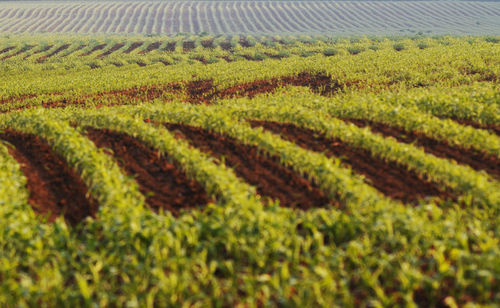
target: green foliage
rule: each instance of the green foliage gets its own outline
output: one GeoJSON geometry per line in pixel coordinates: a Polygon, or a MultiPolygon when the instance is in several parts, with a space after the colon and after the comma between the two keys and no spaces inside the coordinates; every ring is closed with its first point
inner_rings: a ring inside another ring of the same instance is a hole
{"type": "Polygon", "coordinates": [[[351,55],[356,55],[362,52],[363,50],[364,52],[364,48],[360,47],[348,47],[347,50],[351,55]]]}
{"type": "Polygon", "coordinates": [[[333,48],[328,48],[324,50],[323,53],[326,56],[334,56],[338,54],[339,53],[337,49],[333,48]]]}
{"type": "Polygon", "coordinates": [[[393,45],[394,50],[399,51],[401,51],[405,49],[405,44],[403,43],[397,43],[393,45]]]}
{"type": "Polygon", "coordinates": [[[50,223],[35,215],[30,203],[27,181],[7,142],[0,142],[0,306],[102,306],[163,307],[248,306],[321,307],[394,306],[495,306],[499,301],[500,261],[500,180],[493,174],[429,154],[414,144],[402,143],[338,119],[359,119],[380,123],[409,132],[418,132],[438,142],[500,158],[500,139],[495,129],[500,122],[499,61],[500,45],[486,37],[386,38],[329,39],[312,37],[235,38],[182,35],[175,37],[133,37],[64,36],[20,37],[0,37],[0,50],[12,45],[0,67],[0,130],[11,129],[40,136],[81,177],[100,207],[96,217],[89,217],[76,226],[69,226],[62,217],[50,223]],[[162,122],[184,123],[230,136],[240,143],[256,147],[261,155],[277,156],[279,163],[310,180],[339,205],[303,210],[280,207],[277,202],[268,202],[231,169],[161,126],[162,122]],[[153,212],[146,205],[135,178],[126,176],[117,162],[85,137],[84,130],[89,126],[126,133],[170,159],[174,165],[203,186],[214,202],[200,209],[182,211],[176,218],[168,212],[153,212]],[[395,163],[455,194],[456,200],[422,199],[416,204],[405,204],[388,198],[344,164],[343,156],[332,159],[248,124],[249,118],[285,122],[313,130],[389,163],[395,163]],[[205,92],[191,85],[192,81],[209,80],[213,86],[205,92]],[[71,46],[41,63],[36,61],[66,43],[71,46]],[[233,96],[245,96],[249,88],[253,97],[217,97],[229,88],[233,96]],[[183,52],[183,41],[195,41],[195,50],[183,52]],[[100,56],[118,42],[125,45],[107,56],[100,56]],[[160,48],[146,53],[147,45],[160,41],[160,48]],[[214,48],[203,48],[200,41],[213,39],[214,48]],[[225,51],[218,45],[229,41],[234,48],[225,51]],[[124,52],[137,42],[144,44],[128,53],[124,52]],[[207,99],[206,104],[194,104],[199,96],[207,99]],[[265,84],[268,92],[259,94],[259,84],[265,84]],[[163,50],[171,42],[176,43],[173,51],[163,50]],[[106,47],[81,57],[103,43],[106,47]],[[405,52],[393,52],[400,43],[405,52]],[[261,62],[251,60],[261,54],[261,62]],[[246,39],[250,47],[240,45],[246,39]]]}

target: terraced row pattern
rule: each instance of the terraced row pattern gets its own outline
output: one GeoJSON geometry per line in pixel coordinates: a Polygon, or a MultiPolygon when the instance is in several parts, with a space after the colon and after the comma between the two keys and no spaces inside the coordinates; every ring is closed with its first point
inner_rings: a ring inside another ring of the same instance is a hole
{"type": "Polygon", "coordinates": [[[41,32],[66,33],[121,33],[154,34],[197,33],[205,32],[213,34],[224,33],[266,34],[273,33],[332,33],[338,35],[370,34],[381,35],[426,33],[439,34],[498,34],[500,7],[496,2],[472,2],[458,1],[450,3],[443,1],[386,1],[347,2],[341,1],[330,2],[318,1],[213,1],[209,3],[202,1],[171,1],[160,3],[156,1],[109,1],[102,3],[5,3],[0,6],[0,32],[8,33],[41,32]]]}
{"type": "MultiPolygon", "coordinates": [[[[8,72],[17,69],[25,71],[40,70],[68,69],[67,63],[71,60],[71,68],[84,67],[95,69],[108,66],[127,67],[161,64],[165,66],[181,63],[199,63],[207,64],[248,60],[261,61],[268,59],[284,59],[296,56],[304,58],[320,55],[330,57],[351,55],[353,57],[361,53],[372,53],[384,50],[389,51],[424,53],[428,49],[458,43],[454,39],[447,37],[405,37],[382,38],[378,37],[344,38],[336,38],[329,36],[318,36],[298,35],[294,36],[278,35],[271,36],[227,35],[187,35],[142,37],[138,36],[110,36],[58,35],[45,34],[41,35],[8,36],[0,37],[0,60],[2,71],[8,72]]],[[[497,43],[500,39],[494,36],[487,37],[469,37],[466,41],[478,48],[497,43]]],[[[474,67],[465,68],[474,71],[474,67]]]]}
{"type": "Polygon", "coordinates": [[[349,54],[215,63],[180,63],[169,66],[159,65],[89,68],[81,65],[78,57],[62,59],[60,63],[33,63],[25,75],[17,74],[22,68],[13,66],[0,87],[2,113],[0,117],[0,212],[0,278],[0,302],[30,306],[55,304],[141,306],[184,305],[389,306],[494,305],[499,299],[500,263],[499,235],[500,176],[500,138],[498,134],[498,45],[481,38],[472,39],[443,38],[448,44],[395,51],[392,41],[382,41],[380,50],[349,54]]]}

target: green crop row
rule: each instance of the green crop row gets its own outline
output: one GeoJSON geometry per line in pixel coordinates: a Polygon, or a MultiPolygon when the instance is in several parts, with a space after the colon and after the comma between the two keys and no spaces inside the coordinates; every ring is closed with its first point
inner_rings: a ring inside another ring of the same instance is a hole
{"type": "Polygon", "coordinates": [[[100,207],[96,217],[89,217],[76,225],[68,225],[62,217],[50,223],[30,209],[27,181],[8,144],[0,140],[0,307],[102,306],[153,307],[252,307],[273,306],[296,307],[383,307],[404,306],[495,307],[500,300],[500,218],[498,214],[500,183],[484,173],[426,153],[416,146],[397,142],[340,120],[334,117],[370,119],[408,130],[415,130],[465,149],[469,147],[498,156],[498,136],[442,119],[465,120],[484,125],[498,125],[498,82],[499,71],[498,44],[484,38],[350,39],[307,41],[306,37],[288,42],[289,37],[249,38],[252,48],[241,48],[237,37],[155,37],[101,38],[78,36],[67,38],[0,37],[0,48],[16,46],[6,54],[13,55],[28,45],[37,45],[23,54],[31,54],[50,44],[55,46],[22,62],[23,52],[1,63],[0,113],[0,132],[7,129],[40,136],[79,174],[100,207]],[[236,176],[231,168],[197,149],[160,125],[164,122],[185,123],[234,138],[239,143],[258,147],[259,154],[279,157],[280,163],[318,185],[330,198],[339,201],[340,207],[329,206],[304,210],[280,207],[277,202],[262,204],[255,188],[236,176]],[[199,182],[216,202],[175,215],[147,208],[137,182],[123,171],[106,150],[97,148],[84,134],[88,126],[123,132],[163,154],[190,178],[199,182]],[[352,147],[369,151],[374,157],[399,164],[459,195],[459,200],[426,199],[412,206],[387,198],[342,163],[342,158],[328,158],[247,123],[251,119],[286,122],[338,139],[352,147]],[[330,98],[318,94],[328,83],[310,89],[290,86],[250,98],[214,97],[211,105],[190,105],[184,101],[197,90],[189,87],[189,82],[212,79],[213,89],[198,89],[201,95],[231,88],[255,81],[303,74],[324,74],[336,90],[330,98]],[[156,41],[176,43],[174,52],[138,54],[156,41]],[[242,55],[260,58],[264,54],[278,55],[283,51],[291,53],[282,60],[240,61],[242,55]],[[202,64],[194,58],[229,56],[238,61],[202,64]],[[70,47],[42,63],[34,62],[68,42],[70,47]],[[122,41],[126,46],[108,57],[97,59],[98,55],[122,41]],[[138,41],[146,42],[129,55],[119,53],[138,41]],[[207,50],[201,46],[202,40],[214,38],[215,49],[207,50]],[[78,56],[105,42],[106,47],[86,57],[78,56]],[[184,41],[195,41],[195,49],[186,53],[182,50],[184,41]],[[68,108],[39,109],[52,103],[75,105],[68,108]],[[225,50],[219,45],[230,42],[232,50],[225,50]],[[142,61],[148,66],[140,67],[134,61],[142,61]],[[171,83],[181,85],[173,90],[171,83]]]}
{"type": "Polygon", "coordinates": [[[288,89],[284,89],[284,93],[280,92],[272,95],[268,95],[260,99],[252,99],[244,98],[231,101],[222,101],[220,106],[248,106],[254,108],[264,107],[265,108],[291,105],[305,107],[321,114],[327,114],[333,117],[349,119],[357,119],[383,123],[393,127],[397,127],[409,132],[419,132],[433,139],[446,142],[464,149],[470,148],[496,156],[500,158],[500,138],[486,131],[462,125],[447,119],[443,120],[414,108],[393,104],[389,104],[376,99],[361,100],[357,98],[347,100],[326,98],[313,93],[297,91],[295,95],[288,89]]]}
{"type": "MultiPolygon", "coordinates": [[[[180,217],[153,215],[141,207],[135,212],[113,211],[113,219],[87,219],[84,226],[75,232],[61,221],[37,227],[45,232],[34,239],[11,246],[19,237],[4,238],[3,256],[9,256],[0,267],[2,276],[0,302],[50,305],[63,302],[78,305],[114,305],[163,306],[181,304],[198,306],[246,304],[250,306],[283,304],[295,306],[355,306],[361,303],[383,306],[400,304],[415,305],[422,299],[436,306],[443,296],[450,302],[463,303],[470,301],[486,304],[497,301],[495,277],[500,277],[497,219],[495,207],[449,207],[443,210],[430,202],[414,208],[387,200],[346,170],[319,154],[312,155],[277,137],[235,121],[236,110],[221,112],[218,108],[173,104],[161,106],[124,107],[94,111],[53,110],[15,113],[2,116],[2,123],[17,130],[34,133],[43,137],[60,153],[74,153],[65,148],[77,147],[81,161],[95,150],[85,150],[89,142],[62,120],[68,120],[81,126],[105,127],[125,132],[181,160],[185,158],[195,163],[200,156],[194,150],[176,140],[163,129],[142,122],[145,117],[159,121],[181,121],[230,135],[244,143],[256,145],[266,152],[281,156],[284,162],[321,179],[336,180],[337,190],[341,191],[348,207],[348,214],[334,208],[318,209],[305,212],[269,207],[254,206],[236,210],[240,204],[229,207],[211,206],[205,211],[186,212],[180,217]],[[129,223],[117,229],[116,222],[129,218],[129,223]],[[468,300],[461,297],[465,294],[471,294],[468,300]],[[36,242],[44,244],[30,249],[36,242]],[[50,277],[50,281],[34,277],[50,277]]],[[[65,158],[74,165],[73,154],[65,154],[65,158]]],[[[218,167],[217,171],[227,178],[229,173],[218,167]]],[[[104,175],[93,173],[94,182],[104,175]]],[[[247,108],[248,116],[258,112],[247,108]]],[[[37,230],[36,222],[27,230],[37,230]]],[[[187,170],[188,174],[205,172],[187,170]]],[[[181,161],[182,166],[189,166],[189,162],[181,161]]],[[[6,217],[9,226],[13,217],[6,217]]],[[[210,166],[201,164],[200,170],[210,166]]],[[[332,192],[335,185],[328,183],[332,192]]]]}
{"type": "Polygon", "coordinates": [[[174,163],[178,164],[187,175],[202,184],[210,195],[217,197],[224,204],[241,207],[248,205],[252,207],[261,206],[258,201],[255,195],[255,189],[240,180],[228,169],[223,166],[216,166],[211,159],[197,150],[189,148],[188,144],[184,141],[178,140],[166,130],[159,127],[155,127],[146,124],[139,118],[134,118],[114,115],[110,113],[103,114],[87,112],[81,112],[78,114],[72,114],[70,120],[81,126],[89,126],[97,128],[103,128],[125,133],[139,139],[145,144],[160,151],[160,153],[165,153],[174,163]]]}
{"type": "Polygon", "coordinates": [[[250,118],[291,123],[324,133],[327,137],[336,138],[354,147],[364,149],[381,159],[403,165],[428,179],[438,182],[452,190],[465,195],[475,203],[495,207],[500,204],[499,183],[487,175],[475,171],[467,166],[457,165],[456,163],[427,154],[423,150],[407,144],[400,143],[392,138],[385,138],[379,135],[371,133],[368,129],[362,129],[334,118],[320,112],[307,110],[298,106],[291,100],[274,105],[263,97],[263,102],[246,105],[241,102],[233,105],[225,105],[220,107],[221,112],[231,113],[242,118],[250,118]],[[267,108],[261,108],[264,103],[267,108]]]}
{"type": "Polygon", "coordinates": [[[55,121],[36,113],[31,113],[15,115],[2,121],[2,128],[7,128],[41,137],[80,174],[82,178],[87,185],[92,196],[96,198],[100,206],[100,211],[107,217],[111,217],[116,213],[128,213],[133,215],[134,208],[141,207],[145,200],[137,189],[137,184],[131,179],[123,175],[116,163],[100,150],[96,148],[94,144],[70,126],[67,122],[55,121]]]}
{"type": "Polygon", "coordinates": [[[497,80],[499,75],[497,57],[499,44],[480,42],[468,42],[464,39],[450,39],[447,45],[440,45],[422,50],[409,49],[401,52],[383,48],[379,50],[361,53],[355,56],[339,54],[334,56],[314,55],[306,58],[294,55],[280,60],[268,59],[258,62],[253,61],[219,62],[208,65],[199,63],[191,64],[184,62],[166,68],[161,62],[144,67],[126,65],[121,67],[110,66],[102,67],[98,71],[69,58],[61,58],[61,67],[50,63],[44,63],[42,69],[32,71],[20,67],[4,73],[3,83],[0,87],[0,98],[5,99],[28,95],[72,93],[76,95],[126,89],[142,86],[167,84],[173,82],[186,82],[203,79],[213,79],[215,89],[220,90],[243,83],[287,76],[295,76],[302,72],[325,74],[331,78],[331,84],[340,90],[347,88],[371,90],[393,89],[417,87],[427,87],[437,83],[443,86],[455,86],[472,83],[478,81],[497,80]]]}
{"type": "MultiPolygon", "coordinates": [[[[209,211],[186,213],[176,219],[140,214],[142,210],[131,216],[124,211],[114,212],[115,219],[127,217],[140,228],[129,224],[120,229],[112,228],[114,219],[87,220],[84,229],[75,235],[56,229],[60,224],[45,226],[47,234],[64,238],[74,244],[65,247],[41,237],[46,244],[17,265],[13,264],[9,273],[3,268],[4,285],[22,273],[29,277],[43,270],[52,275],[60,273],[48,290],[41,285],[44,281],[30,280],[29,290],[22,300],[26,303],[54,303],[59,300],[76,303],[161,305],[181,302],[193,305],[246,303],[257,306],[257,298],[267,304],[286,303],[292,305],[358,305],[359,294],[364,294],[360,301],[380,305],[393,305],[402,302],[412,306],[421,297],[436,305],[441,295],[449,296],[448,301],[462,303],[461,295],[472,293],[474,302],[491,303],[496,297],[492,295],[497,286],[490,278],[499,276],[497,236],[494,208],[454,208],[441,209],[430,203],[414,208],[388,201],[347,171],[318,154],[312,155],[277,137],[234,121],[235,109],[224,113],[214,108],[172,104],[165,106],[126,107],[92,112],[51,110],[7,115],[1,120],[18,130],[30,124],[39,128],[31,132],[48,137],[58,122],[59,134],[71,144],[86,144],[82,139],[70,138],[67,123],[48,119],[67,119],[81,126],[105,127],[125,132],[179,159],[196,152],[181,145],[163,129],[143,123],[142,119],[188,123],[230,135],[244,143],[256,145],[265,151],[282,157],[284,162],[321,179],[331,180],[337,178],[337,184],[348,206],[348,216],[337,209],[320,209],[304,212],[269,207],[253,206],[246,210],[235,204],[227,208],[210,206],[209,211]],[[71,261],[67,267],[59,267],[37,256],[52,255],[61,260],[70,261],[78,250],[79,262],[71,261]],[[28,271],[18,267],[36,261],[39,266],[28,271]],[[120,296],[112,296],[113,292],[125,289],[129,292],[120,296]],[[311,172],[314,164],[327,170],[311,172]],[[144,277],[143,268],[152,274],[144,277]]],[[[8,297],[0,297],[6,302],[21,300],[20,293],[29,286],[12,286],[8,297]]],[[[12,260],[19,260],[22,244],[12,251],[12,260]]],[[[247,108],[248,116],[258,113],[247,108]]]]}
{"type": "Polygon", "coordinates": [[[402,106],[410,108],[415,108],[441,118],[447,118],[463,120],[468,120],[478,124],[488,125],[489,124],[498,124],[500,121],[500,92],[496,83],[483,82],[470,85],[455,87],[443,87],[439,86],[423,89],[412,89],[395,93],[387,91],[378,94],[366,93],[361,94],[357,93],[351,93],[339,99],[345,101],[375,101],[378,103],[389,104],[395,106],[402,106]]]}

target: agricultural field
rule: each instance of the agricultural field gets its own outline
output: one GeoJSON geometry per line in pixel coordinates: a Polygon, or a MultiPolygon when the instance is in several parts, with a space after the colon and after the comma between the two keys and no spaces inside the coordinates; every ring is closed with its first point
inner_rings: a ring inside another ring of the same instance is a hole
{"type": "Polygon", "coordinates": [[[496,1],[489,2],[477,1],[79,1],[58,1],[54,2],[30,1],[9,1],[0,3],[0,33],[36,33],[44,32],[69,33],[107,33],[166,34],[188,33],[273,35],[282,34],[373,35],[401,35],[423,33],[435,35],[499,35],[500,23],[500,3],[496,1]]]}
{"type": "Polygon", "coordinates": [[[140,36],[87,36],[67,35],[8,35],[0,39],[0,306],[52,306],[203,307],[209,306],[360,307],[494,307],[500,300],[500,37],[331,38],[320,36],[220,36],[216,35],[140,36]]]}

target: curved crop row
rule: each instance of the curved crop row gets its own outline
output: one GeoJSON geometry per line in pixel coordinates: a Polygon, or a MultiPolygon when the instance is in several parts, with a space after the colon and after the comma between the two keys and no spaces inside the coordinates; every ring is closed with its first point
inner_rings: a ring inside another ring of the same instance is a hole
{"type": "Polygon", "coordinates": [[[456,87],[439,87],[424,89],[413,89],[406,92],[394,94],[392,93],[382,93],[378,95],[354,95],[348,98],[349,100],[353,99],[365,101],[375,101],[396,106],[414,107],[438,117],[459,120],[464,120],[483,125],[497,125],[500,121],[500,93],[494,84],[486,83],[481,83],[468,86],[456,87]]]}
{"type": "Polygon", "coordinates": [[[187,143],[177,139],[165,129],[146,124],[141,119],[121,116],[111,112],[103,113],[80,112],[71,115],[70,119],[79,125],[84,126],[90,126],[96,128],[104,128],[128,134],[137,138],[146,144],[173,158],[189,176],[195,179],[204,186],[209,194],[218,197],[218,200],[225,204],[233,206],[238,205],[238,207],[247,206],[255,207],[259,204],[256,198],[254,189],[249,186],[240,180],[228,169],[222,166],[218,166],[213,163],[211,159],[195,149],[190,148],[187,143]]]}
{"type": "Polygon", "coordinates": [[[245,144],[253,145],[272,155],[280,157],[282,163],[291,167],[299,173],[310,177],[334,200],[338,199],[349,206],[360,206],[367,205],[374,206],[379,203],[386,204],[391,202],[383,197],[374,189],[365,183],[357,176],[352,174],[349,170],[339,166],[338,162],[334,163],[321,154],[310,152],[269,133],[253,129],[247,124],[235,122],[230,115],[208,109],[201,109],[194,107],[188,107],[180,105],[174,106],[170,105],[166,108],[164,107],[122,108],[127,113],[136,114],[154,121],[163,122],[184,123],[225,134],[234,138],[245,144]]]}
{"type": "Polygon", "coordinates": [[[246,105],[240,104],[220,107],[221,112],[231,113],[242,118],[289,122],[321,132],[330,137],[335,137],[352,146],[362,148],[367,150],[377,157],[407,166],[408,168],[457,192],[465,195],[477,204],[496,207],[500,204],[499,183],[488,176],[474,171],[470,167],[458,165],[447,160],[427,154],[422,150],[410,145],[400,143],[390,138],[385,138],[355,126],[319,113],[295,106],[293,103],[283,103],[275,105],[267,104],[265,109],[258,105],[246,105]]]}
{"type": "Polygon", "coordinates": [[[365,120],[382,123],[401,128],[408,132],[416,131],[437,140],[447,142],[465,149],[470,148],[496,156],[500,158],[500,138],[486,131],[464,126],[450,120],[443,120],[417,110],[413,108],[384,103],[377,100],[341,100],[325,98],[311,93],[292,95],[280,93],[260,99],[256,98],[252,100],[244,99],[229,103],[231,106],[248,105],[267,107],[271,105],[292,105],[305,107],[323,114],[328,114],[333,117],[365,120]]]}
{"type": "Polygon", "coordinates": [[[101,217],[119,222],[123,220],[122,215],[134,215],[138,208],[142,208],[144,199],[137,189],[137,184],[131,179],[124,176],[115,162],[101,151],[97,150],[93,143],[81,135],[68,124],[64,122],[51,120],[42,114],[32,113],[19,115],[5,118],[2,122],[2,128],[9,128],[21,132],[33,134],[42,138],[51,145],[56,152],[68,162],[72,167],[78,171],[93,197],[97,200],[100,206],[99,212],[101,217]]]}

